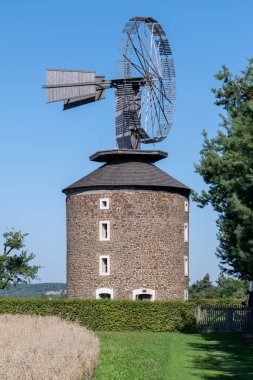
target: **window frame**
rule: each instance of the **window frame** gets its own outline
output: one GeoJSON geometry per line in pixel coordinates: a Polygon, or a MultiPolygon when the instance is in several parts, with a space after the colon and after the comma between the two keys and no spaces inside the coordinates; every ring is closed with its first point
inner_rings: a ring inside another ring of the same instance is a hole
{"type": "Polygon", "coordinates": [[[101,293],[102,294],[110,294],[111,298],[109,299],[113,299],[114,297],[114,290],[110,288],[100,288],[96,289],[96,299],[103,299],[99,297],[101,293]]]}
{"type": "Polygon", "coordinates": [[[151,297],[150,301],[154,301],[155,299],[155,290],[151,289],[143,288],[138,288],[140,289],[135,289],[133,290],[133,294],[132,299],[138,301],[137,297],[138,295],[147,294],[151,295],[151,297]]]}
{"type": "Polygon", "coordinates": [[[110,256],[108,255],[103,255],[99,256],[99,275],[102,276],[106,276],[110,275],[110,256]],[[106,259],[107,261],[107,270],[105,273],[103,270],[103,259],[106,259]]]}
{"type": "Polygon", "coordinates": [[[189,240],[189,234],[188,223],[184,223],[184,242],[188,242],[189,240]]]}
{"type": "Polygon", "coordinates": [[[184,276],[188,277],[189,275],[189,260],[188,255],[184,255],[184,276]]]}
{"type": "Polygon", "coordinates": [[[100,198],[100,209],[109,209],[109,198],[100,198]],[[106,202],[106,206],[103,205],[103,202],[106,202]]]}
{"type": "Polygon", "coordinates": [[[99,221],[99,240],[102,241],[109,241],[110,239],[110,221],[106,220],[101,220],[103,221],[99,221]],[[106,224],[107,226],[107,237],[103,237],[103,224],[106,224]]]}

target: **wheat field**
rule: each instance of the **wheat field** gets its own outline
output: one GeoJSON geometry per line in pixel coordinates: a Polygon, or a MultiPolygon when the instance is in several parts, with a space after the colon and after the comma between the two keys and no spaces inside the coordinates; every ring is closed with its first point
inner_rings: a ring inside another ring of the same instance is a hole
{"type": "Polygon", "coordinates": [[[69,380],[90,379],[99,357],[99,342],[97,337],[91,332],[77,324],[62,320],[57,317],[47,317],[24,315],[0,315],[0,380],[69,380]]]}

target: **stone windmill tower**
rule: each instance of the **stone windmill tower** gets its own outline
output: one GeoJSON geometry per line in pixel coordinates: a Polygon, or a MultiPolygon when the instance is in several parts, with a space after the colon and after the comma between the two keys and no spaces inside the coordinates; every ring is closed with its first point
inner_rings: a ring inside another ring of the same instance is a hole
{"type": "Polygon", "coordinates": [[[141,144],[157,143],[166,137],[170,128],[175,104],[175,75],[170,46],[161,25],[152,18],[135,17],[129,20],[123,29],[122,50],[120,65],[120,78],[108,81],[92,72],[82,71],[48,70],[47,75],[48,102],[64,100],[64,110],[104,98],[106,88],[116,88],[116,149],[97,152],[91,156],[90,160],[104,163],[99,168],[63,190],[67,197],[67,283],[68,297],[90,299],[95,298],[160,300],[187,299],[188,291],[188,214],[190,189],[155,166],[154,163],[167,157],[167,153],[157,150],[141,150],[141,144]]]}

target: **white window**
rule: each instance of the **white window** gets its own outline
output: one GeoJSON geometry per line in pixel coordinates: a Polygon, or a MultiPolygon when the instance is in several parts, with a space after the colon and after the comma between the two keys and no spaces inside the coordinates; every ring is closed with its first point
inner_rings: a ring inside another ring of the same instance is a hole
{"type": "Polygon", "coordinates": [[[145,300],[154,301],[155,299],[155,290],[143,288],[139,289],[137,289],[133,290],[133,300],[145,300]]]}
{"type": "Polygon", "coordinates": [[[188,223],[184,223],[184,242],[188,242],[188,223]]]}
{"type": "Polygon", "coordinates": [[[185,212],[188,212],[189,210],[189,204],[188,200],[185,200],[184,204],[184,208],[185,212]]]}
{"type": "Polygon", "coordinates": [[[184,292],[184,301],[188,301],[188,289],[185,289],[184,292]]]}
{"type": "Polygon", "coordinates": [[[99,274],[102,275],[110,275],[110,256],[100,256],[99,259],[99,274]]]}
{"type": "Polygon", "coordinates": [[[108,221],[100,221],[99,224],[99,240],[110,240],[110,222],[108,221]]]}
{"type": "Polygon", "coordinates": [[[189,275],[188,262],[188,256],[185,255],[184,258],[184,275],[187,276],[189,275]]]}
{"type": "Polygon", "coordinates": [[[100,288],[96,290],[96,299],[112,299],[114,298],[113,289],[107,288],[100,288]]]}
{"type": "Polygon", "coordinates": [[[109,198],[100,198],[100,209],[109,209],[109,198]]]}

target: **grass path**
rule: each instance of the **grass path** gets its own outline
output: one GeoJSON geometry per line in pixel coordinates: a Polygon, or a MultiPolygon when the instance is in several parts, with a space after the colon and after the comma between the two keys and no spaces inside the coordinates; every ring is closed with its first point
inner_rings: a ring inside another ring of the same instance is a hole
{"type": "Polygon", "coordinates": [[[99,365],[94,375],[93,380],[192,380],[200,379],[207,380],[228,380],[232,379],[245,380],[253,380],[253,352],[241,337],[233,335],[213,335],[191,334],[171,333],[133,332],[98,332],[97,334],[101,343],[101,353],[99,365]]]}

